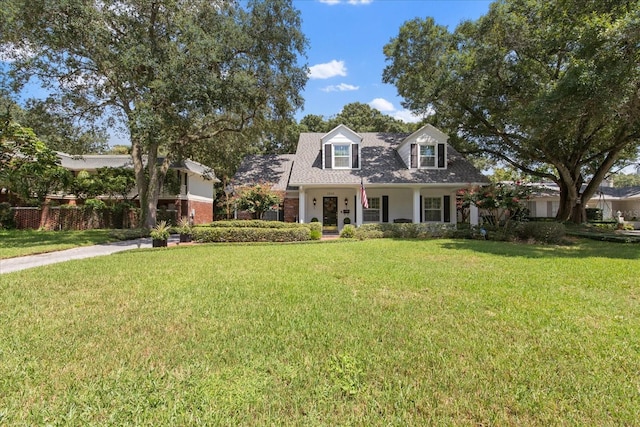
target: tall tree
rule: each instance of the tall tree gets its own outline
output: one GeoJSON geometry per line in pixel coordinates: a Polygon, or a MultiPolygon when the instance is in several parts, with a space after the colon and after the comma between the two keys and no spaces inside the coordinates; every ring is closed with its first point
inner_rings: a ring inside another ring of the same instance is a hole
{"type": "Polygon", "coordinates": [[[333,128],[341,124],[343,124],[356,132],[387,132],[396,133],[409,132],[412,125],[410,125],[383,113],[376,109],[364,103],[354,102],[344,106],[340,113],[333,118],[329,120],[329,128],[333,128]]]}
{"type": "Polygon", "coordinates": [[[486,154],[530,174],[554,181],[560,187],[561,201],[558,220],[585,221],[585,206],[611,167],[636,156],[640,140],[640,3],[636,0],[612,1],[586,0],[566,0],[559,2],[542,2],[535,0],[499,0],[491,5],[488,14],[473,22],[464,22],[452,33],[431,18],[404,23],[399,33],[384,49],[389,64],[383,72],[383,81],[396,85],[406,108],[420,113],[434,107],[440,125],[448,131],[461,150],[486,154]]]}
{"type": "Polygon", "coordinates": [[[223,134],[261,126],[266,123],[289,118],[303,104],[299,94],[307,79],[306,67],[298,65],[300,56],[304,54],[307,42],[300,29],[300,16],[290,0],[251,0],[244,2],[228,0],[61,0],[53,2],[44,0],[8,0],[8,4],[0,18],[0,31],[5,49],[12,53],[11,72],[17,85],[34,76],[59,94],[58,102],[81,116],[110,112],[117,115],[129,132],[137,187],[140,196],[144,226],[151,227],[155,222],[157,201],[162,182],[171,162],[183,156],[194,144],[211,143],[223,134]]]}

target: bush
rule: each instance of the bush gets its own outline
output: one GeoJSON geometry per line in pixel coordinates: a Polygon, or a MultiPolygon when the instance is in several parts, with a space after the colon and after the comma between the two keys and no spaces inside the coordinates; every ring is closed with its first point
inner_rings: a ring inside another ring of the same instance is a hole
{"type": "Polygon", "coordinates": [[[15,227],[14,217],[14,213],[12,209],[10,204],[6,202],[2,202],[4,203],[0,203],[0,229],[11,229],[15,227]]]}
{"type": "Polygon", "coordinates": [[[106,206],[105,202],[99,199],[87,199],[84,203],[84,209],[94,210],[102,210],[106,209],[107,206],[106,206]]]}
{"type": "Polygon", "coordinates": [[[289,223],[277,221],[253,220],[224,220],[220,221],[215,221],[202,227],[227,228],[291,228],[308,227],[311,225],[309,224],[289,223]]]}
{"type": "Polygon", "coordinates": [[[306,241],[311,240],[311,232],[310,228],[298,225],[297,227],[266,228],[236,227],[214,227],[198,226],[193,228],[192,233],[192,240],[201,243],[224,242],[283,242],[306,241]]]}
{"type": "Polygon", "coordinates": [[[354,238],[356,234],[356,228],[352,225],[345,225],[342,230],[340,234],[341,239],[342,238],[354,238]]]}
{"type": "Polygon", "coordinates": [[[358,228],[356,235],[360,239],[385,237],[386,238],[436,238],[449,236],[456,227],[449,224],[433,223],[383,223],[381,224],[365,224],[358,228]]]}
{"type": "Polygon", "coordinates": [[[310,230],[310,239],[313,240],[320,240],[322,237],[322,232],[318,230],[310,230]]]}
{"type": "Polygon", "coordinates": [[[524,240],[532,239],[538,242],[547,243],[558,243],[562,241],[566,234],[566,228],[564,224],[556,222],[525,222],[520,224],[516,229],[516,233],[518,237],[524,240]]]}

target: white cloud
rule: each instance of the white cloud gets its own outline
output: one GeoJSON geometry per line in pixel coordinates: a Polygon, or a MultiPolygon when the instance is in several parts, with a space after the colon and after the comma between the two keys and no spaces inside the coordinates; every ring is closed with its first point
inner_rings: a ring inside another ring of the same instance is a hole
{"type": "Polygon", "coordinates": [[[325,92],[334,92],[341,91],[339,92],[350,91],[355,91],[359,89],[359,86],[349,85],[351,84],[340,83],[342,84],[336,85],[331,85],[326,87],[322,89],[321,90],[325,92]]]}
{"type": "Polygon", "coordinates": [[[370,106],[380,111],[381,112],[391,112],[395,111],[395,108],[392,103],[382,98],[377,98],[368,103],[370,106]]]}
{"type": "Polygon", "coordinates": [[[360,5],[369,4],[374,0],[348,0],[348,3],[354,5],[360,5]]]}
{"type": "Polygon", "coordinates": [[[28,47],[18,47],[12,43],[8,43],[0,46],[0,62],[4,62],[9,63],[13,62],[18,59],[25,59],[33,57],[37,53],[33,50],[28,47]]]}
{"type": "Polygon", "coordinates": [[[393,104],[389,101],[383,98],[377,98],[369,102],[369,106],[391,116],[396,119],[400,120],[406,123],[416,123],[422,120],[423,118],[434,114],[435,111],[429,110],[426,115],[417,115],[409,110],[404,109],[400,110],[396,110],[393,104]]]}
{"type": "Polygon", "coordinates": [[[312,79],[326,79],[331,78],[337,76],[347,76],[347,70],[344,61],[333,60],[327,63],[314,65],[309,68],[309,77],[312,79]]]}
{"type": "Polygon", "coordinates": [[[391,114],[394,118],[402,121],[406,123],[416,123],[422,120],[422,117],[416,115],[410,111],[408,110],[399,110],[401,111],[396,111],[391,114]]]}
{"type": "Polygon", "coordinates": [[[319,0],[320,2],[325,4],[332,5],[339,4],[340,2],[340,0],[319,0]]]}

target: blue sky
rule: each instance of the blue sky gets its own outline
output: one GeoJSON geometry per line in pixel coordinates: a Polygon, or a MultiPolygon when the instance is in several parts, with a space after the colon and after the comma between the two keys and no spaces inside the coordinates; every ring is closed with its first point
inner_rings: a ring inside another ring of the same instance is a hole
{"type": "Polygon", "coordinates": [[[302,13],[302,30],[309,40],[307,63],[310,68],[310,77],[303,94],[305,101],[304,110],[297,113],[298,120],[308,114],[317,114],[328,118],[339,113],[344,105],[355,102],[368,104],[386,114],[408,121],[416,121],[401,105],[402,99],[398,96],[395,86],[382,83],[382,73],[386,65],[383,48],[398,32],[403,23],[415,18],[433,17],[438,24],[447,25],[451,31],[462,21],[469,19],[474,20],[487,12],[491,2],[479,0],[294,0],[295,7],[302,13]]]}

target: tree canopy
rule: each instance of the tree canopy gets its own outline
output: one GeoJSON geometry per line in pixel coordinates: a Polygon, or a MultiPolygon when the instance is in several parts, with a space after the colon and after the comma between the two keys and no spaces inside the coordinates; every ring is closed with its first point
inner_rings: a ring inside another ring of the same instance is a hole
{"type": "Polygon", "coordinates": [[[55,89],[58,104],[73,111],[81,118],[111,114],[119,119],[130,135],[137,188],[140,196],[144,226],[151,227],[155,222],[156,206],[161,185],[171,162],[216,141],[222,134],[261,128],[270,123],[289,119],[302,102],[299,94],[307,79],[307,68],[298,64],[306,49],[307,42],[300,29],[300,16],[290,0],[250,0],[246,2],[219,0],[104,0],[98,1],[76,0],[9,0],[0,17],[1,42],[5,51],[12,54],[11,74],[16,88],[35,75],[44,85],[55,89]]]}
{"type": "Polygon", "coordinates": [[[476,21],[463,22],[452,33],[431,18],[411,20],[402,26],[397,37],[383,48],[389,65],[384,69],[383,80],[396,85],[406,108],[419,113],[435,108],[437,124],[452,136],[452,141],[462,152],[483,154],[533,175],[556,182],[560,187],[561,203],[557,219],[581,222],[585,219],[584,207],[612,166],[619,166],[637,155],[640,141],[640,3],[636,0],[608,2],[595,0],[568,0],[560,2],[541,2],[534,0],[499,0],[492,4],[488,13],[476,21]]]}
{"type": "Polygon", "coordinates": [[[320,115],[306,115],[300,122],[300,128],[302,132],[327,132],[341,124],[345,125],[355,132],[371,132],[402,133],[415,131],[416,125],[404,122],[382,113],[378,110],[366,104],[356,102],[345,105],[338,115],[326,119],[320,115]]]}

